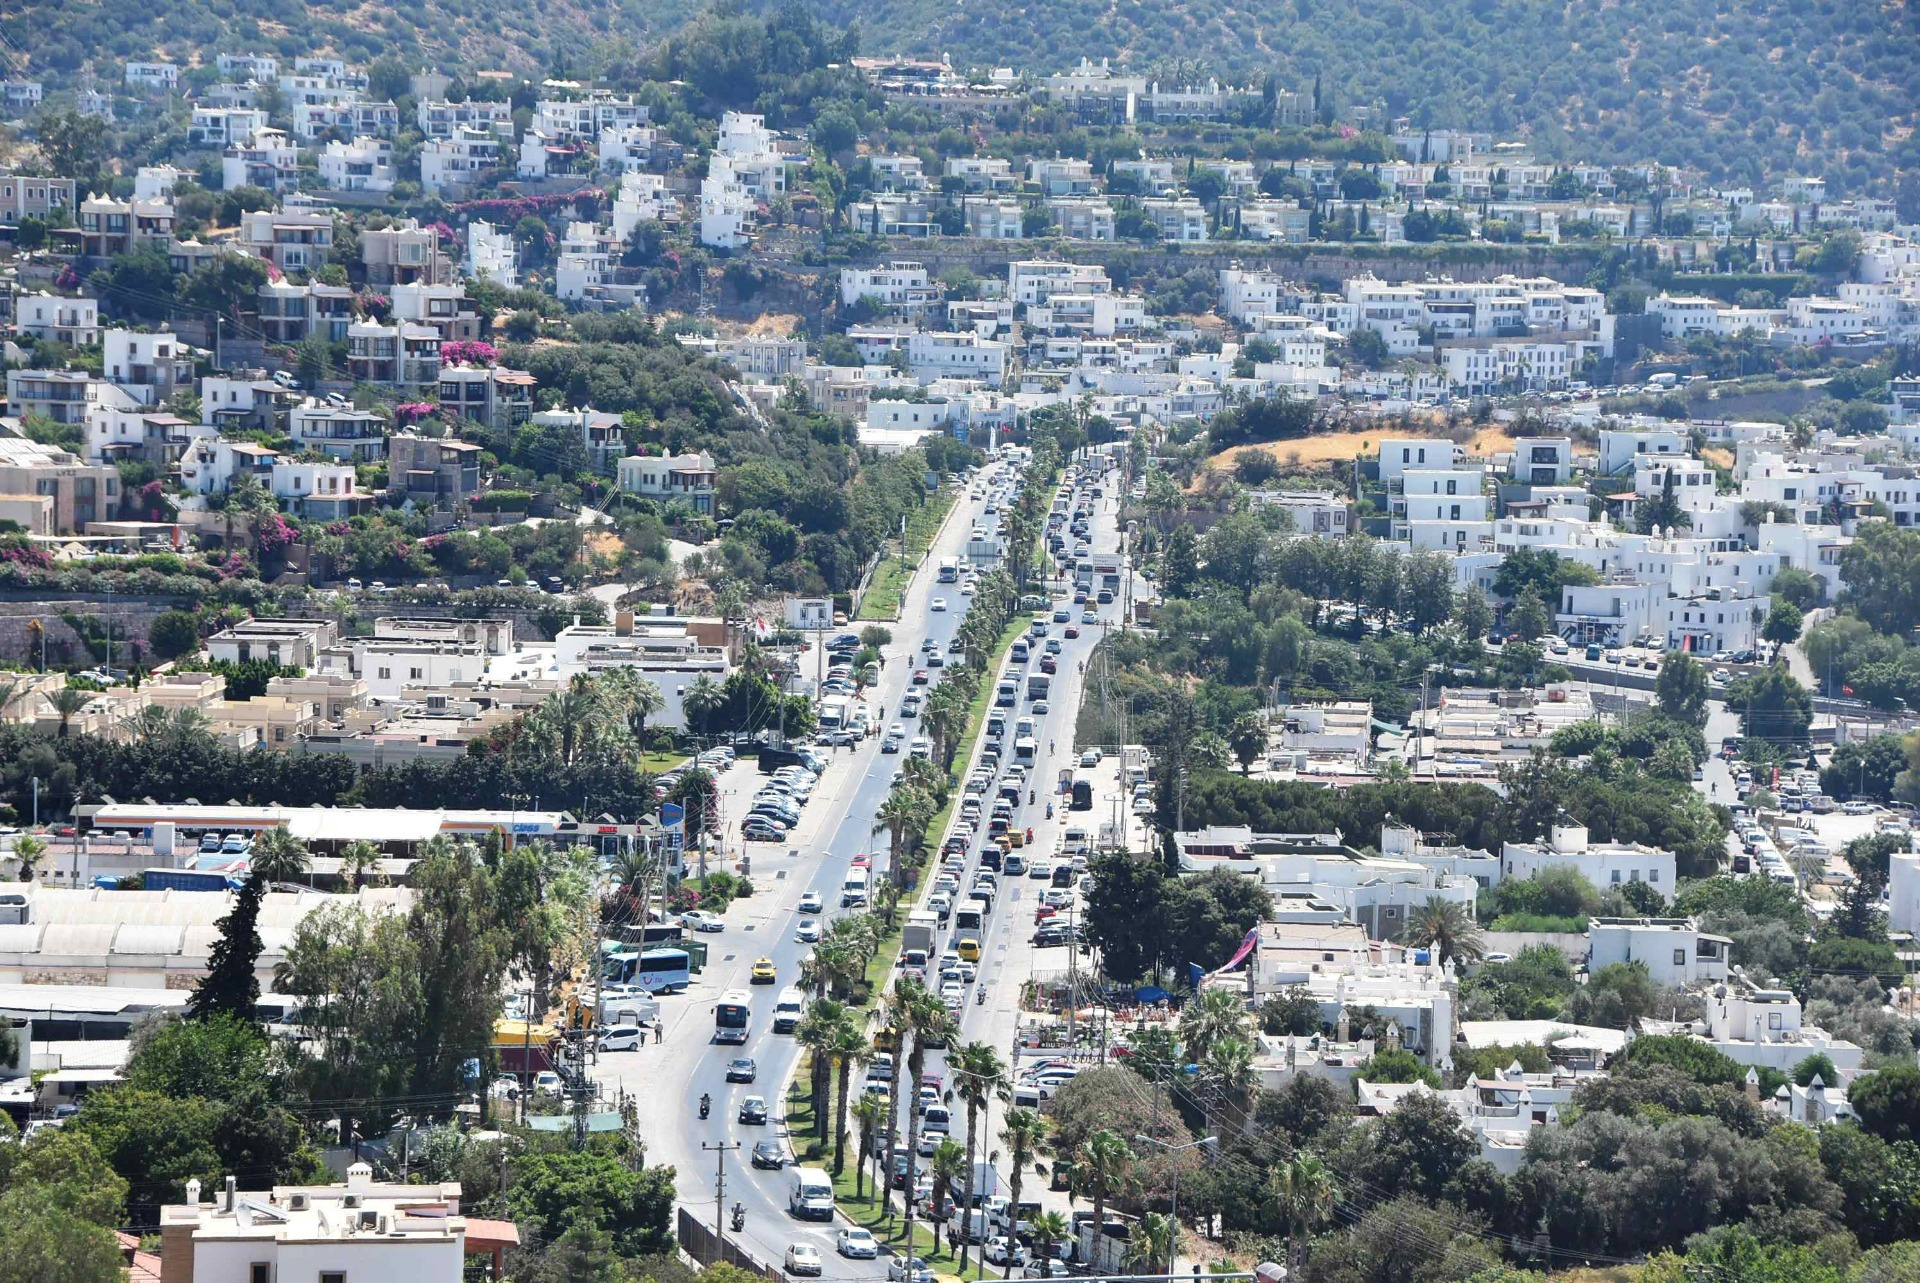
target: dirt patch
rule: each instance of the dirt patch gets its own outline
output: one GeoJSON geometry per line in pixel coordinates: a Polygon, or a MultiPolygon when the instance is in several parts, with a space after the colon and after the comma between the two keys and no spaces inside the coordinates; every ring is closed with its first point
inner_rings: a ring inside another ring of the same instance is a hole
{"type": "MultiPolygon", "coordinates": [[[[1209,464],[1231,470],[1239,454],[1248,451],[1266,451],[1278,461],[1283,471],[1294,470],[1296,456],[1299,468],[1309,469],[1376,455],[1382,439],[1417,436],[1445,439],[1442,433],[1408,433],[1404,428],[1384,425],[1378,428],[1321,434],[1299,439],[1231,447],[1211,457],[1209,464]]],[[[1514,441],[1503,428],[1492,426],[1481,429],[1466,445],[1473,455],[1486,456],[1513,449],[1514,441]]]]}

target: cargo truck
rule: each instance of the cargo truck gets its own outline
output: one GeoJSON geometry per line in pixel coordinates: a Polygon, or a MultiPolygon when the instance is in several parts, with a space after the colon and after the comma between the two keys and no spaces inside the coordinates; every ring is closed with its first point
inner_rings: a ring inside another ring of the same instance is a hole
{"type": "Polygon", "coordinates": [[[902,944],[902,953],[919,949],[931,957],[935,951],[935,938],[938,928],[938,917],[932,910],[920,910],[910,913],[903,931],[902,944]]]}

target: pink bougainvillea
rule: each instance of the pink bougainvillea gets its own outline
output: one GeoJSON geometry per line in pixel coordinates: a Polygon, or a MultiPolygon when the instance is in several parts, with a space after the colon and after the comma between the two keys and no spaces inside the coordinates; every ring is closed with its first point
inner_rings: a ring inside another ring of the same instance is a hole
{"type": "Polygon", "coordinates": [[[81,277],[72,264],[64,264],[54,279],[55,287],[62,290],[77,289],[81,283],[81,277]]]}
{"type": "Polygon", "coordinates": [[[397,404],[394,411],[397,425],[404,426],[434,415],[439,409],[438,404],[425,402],[413,402],[397,404]]]}
{"type": "Polygon", "coordinates": [[[12,564],[28,569],[39,569],[48,570],[53,568],[52,559],[45,553],[30,544],[20,543],[9,546],[0,546],[0,563],[12,564]]]}
{"type": "Polygon", "coordinates": [[[498,351],[492,344],[479,340],[455,340],[441,344],[440,353],[443,365],[459,365],[464,364],[488,366],[496,364],[498,360],[498,351]]]}
{"type": "Polygon", "coordinates": [[[255,537],[258,548],[264,554],[278,554],[294,543],[298,537],[298,531],[278,512],[260,516],[255,527],[255,537]]]}

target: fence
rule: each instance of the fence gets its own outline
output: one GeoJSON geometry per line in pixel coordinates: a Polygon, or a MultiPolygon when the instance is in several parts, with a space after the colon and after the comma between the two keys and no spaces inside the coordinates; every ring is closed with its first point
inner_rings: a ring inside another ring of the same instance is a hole
{"type": "Polygon", "coordinates": [[[682,1250],[703,1268],[712,1265],[718,1260],[763,1276],[775,1283],[786,1283],[787,1277],[781,1268],[762,1265],[730,1239],[717,1239],[714,1231],[700,1222],[688,1208],[678,1208],[677,1223],[677,1237],[682,1250]]]}

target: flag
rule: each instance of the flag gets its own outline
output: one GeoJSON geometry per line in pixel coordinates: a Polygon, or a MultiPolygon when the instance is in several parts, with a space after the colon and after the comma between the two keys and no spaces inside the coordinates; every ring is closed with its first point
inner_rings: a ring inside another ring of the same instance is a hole
{"type": "Polygon", "coordinates": [[[1219,975],[1236,968],[1254,951],[1258,941],[1258,931],[1257,926],[1248,931],[1233,955],[1226,963],[1211,974],[1219,975]]]}

